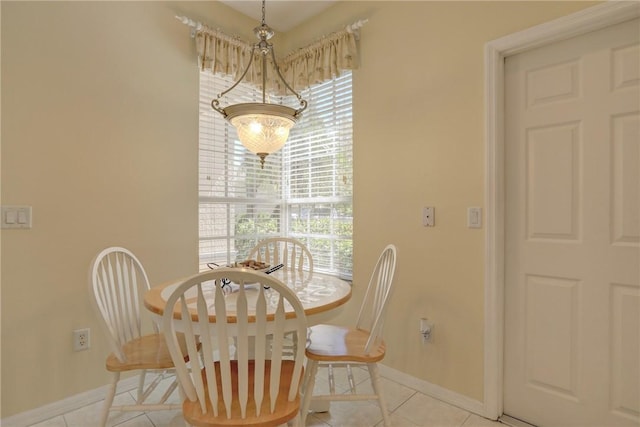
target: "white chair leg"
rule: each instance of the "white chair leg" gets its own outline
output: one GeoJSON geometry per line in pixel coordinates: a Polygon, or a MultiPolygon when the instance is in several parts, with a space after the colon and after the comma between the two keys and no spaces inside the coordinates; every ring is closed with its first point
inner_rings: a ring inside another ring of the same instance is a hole
{"type": "Polygon", "coordinates": [[[306,392],[307,383],[308,383],[310,375],[310,367],[311,363],[307,358],[304,368],[304,372],[302,381],[300,389],[303,394],[306,392]]]}
{"type": "Polygon", "coordinates": [[[327,367],[328,377],[329,389],[329,393],[333,395],[334,393],[335,395],[335,385],[334,372],[333,365],[328,363],[327,367]]]}
{"type": "Polygon", "coordinates": [[[112,380],[107,390],[107,394],[105,398],[104,405],[100,420],[100,424],[102,427],[106,427],[106,425],[110,409],[113,403],[116,391],[117,384],[119,380],[120,376],[120,372],[112,372],[112,380]]]}
{"type": "Polygon", "coordinates": [[[186,397],[186,395],[181,385],[176,376],[176,380],[178,391],[181,404],[185,401],[186,397]]]}
{"type": "Polygon", "coordinates": [[[372,384],[373,389],[378,398],[378,402],[382,413],[385,427],[391,427],[391,425],[382,389],[382,387],[378,370],[376,363],[367,364],[372,384]]]}
{"type": "Polygon", "coordinates": [[[301,407],[301,413],[300,424],[305,427],[306,423],[306,418],[308,413],[315,384],[315,379],[317,372],[318,366],[318,362],[308,359],[307,362],[305,377],[306,375],[307,377],[303,383],[304,385],[304,392],[303,399],[301,407]]]}
{"type": "Polygon", "coordinates": [[[356,394],[356,386],[353,374],[352,367],[350,364],[347,364],[346,367],[349,385],[351,393],[356,394]]]}
{"type": "Polygon", "coordinates": [[[138,386],[137,391],[136,400],[138,404],[141,404],[143,399],[142,398],[144,391],[144,386],[146,374],[146,370],[142,369],[140,372],[138,386]]]}
{"type": "Polygon", "coordinates": [[[287,427],[289,426],[292,427],[300,427],[300,420],[301,418],[299,413],[297,416],[290,421],[291,422],[285,425],[287,427]]]}
{"type": "Polygon", "coordinates": [[[292,355],[295,355],[297,351],[298,342],[297,335],[295,334],[291,334],[292,342],[292,355]]]}

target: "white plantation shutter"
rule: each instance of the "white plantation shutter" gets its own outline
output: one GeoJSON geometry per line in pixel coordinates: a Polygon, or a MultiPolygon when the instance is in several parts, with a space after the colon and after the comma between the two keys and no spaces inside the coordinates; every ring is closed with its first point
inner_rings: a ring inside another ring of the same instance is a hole
{"type": "MultiPolygon", "coordinates": [[[[314,257],[314,269],[350,276],[352,268],[352,117],[351,73],[347,72],[339,77],[301,92],[310,105],[293,129],[284,148],[266,158],[265,167],[261,169],[258,157],[244,148],[238,139],[234,128],[211,108],[210,101],[233,84],[231,78],[205,72],[200,72],[200,145],[199,178],[200,270],[207,269],[206,263],[224,264],[245,259],[249,250],[261,239],[273,236],[286,236],[298,238],[307,244],[314,257]]],[[[261,91],[241,83],[223,99],[223,105],[245,102],[261,102],[261,91]]],[[[298,101],[294,97],[283,100],[284,105],[295,106],[298,101]]]]}

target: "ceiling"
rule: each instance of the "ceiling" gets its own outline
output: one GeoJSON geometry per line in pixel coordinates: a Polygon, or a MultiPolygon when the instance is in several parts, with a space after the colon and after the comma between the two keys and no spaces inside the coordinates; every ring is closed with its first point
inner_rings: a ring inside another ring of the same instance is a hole
{"type": "MultiPolygon", "coordinates": [[[[266,2],[266,24],[278,32],[285,32],[293,28],[332,5],[336,0],[274,0],[266,2]]],[[[259,0],[219,0],[223,3],[251,18],[255,19],[257,24],[261,23],[262,17],[262,2],[259,0]]]]}

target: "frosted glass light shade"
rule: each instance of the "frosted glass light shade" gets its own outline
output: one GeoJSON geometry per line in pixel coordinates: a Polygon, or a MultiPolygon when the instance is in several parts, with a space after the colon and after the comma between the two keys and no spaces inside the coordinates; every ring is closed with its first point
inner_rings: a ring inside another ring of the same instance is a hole
{"type": "Polygon", "coordinates": [[[243,146],[260,157],[263,164],[266,156],[282,148],[287,140],[290,129],[296,124],[295,109],[286,106],[273,104],[247,103],[228,106],[224,110],[230,123],[237,129],[238,136],[243,146]]]}
{"type": "Polygon", "coordinates": [[[275,116],[266,115],[248,114],[249,115],[238,116],[230,121],[237,129],[239,138],[242,143],[247,149],[255,154],[262,153],[270,154],[280,149],[285,144],[291,128],[295,122],[288,119],[275,116]]]}

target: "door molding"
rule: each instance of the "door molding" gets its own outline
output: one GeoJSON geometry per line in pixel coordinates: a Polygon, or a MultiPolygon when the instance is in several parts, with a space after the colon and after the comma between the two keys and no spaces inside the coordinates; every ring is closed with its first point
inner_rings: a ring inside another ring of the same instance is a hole
{"type": "Polygon", "coordinates": [[[485,298],[484,357],[484,416],[495,420],[503,414],[503,362],[504,340],[504,285],[505,190],[504,151],[504,66],[506,57],[525,51],[620,23],[640,16],[640,3],[633,1],[610,1],[546,23],[488,42],[485,46],[485,205],[486,214],[484,294],[485,298]]]}

